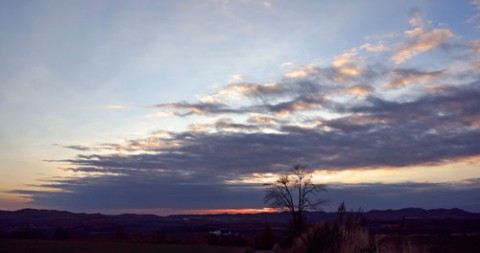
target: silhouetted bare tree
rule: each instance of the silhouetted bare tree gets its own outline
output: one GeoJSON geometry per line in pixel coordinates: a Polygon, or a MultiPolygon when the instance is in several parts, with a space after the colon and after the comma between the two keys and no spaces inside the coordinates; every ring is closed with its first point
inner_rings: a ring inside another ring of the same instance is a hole
{"type": "Polygon", "coordinates": [[[293,219],[293,224],[295,232],[302,231],[304,210],[318,210],[322,204],[326,203],[326,200],[318,199],[316,195],[323,191],[326,191],[326,186],[321,184],[314,184],[312,181],[312,176],[311,172],[306,171],[305,166],[299,165],[295,165],[289,174],[281,176],[274,182],[266,185],[268,188],[265,198],[265,203],[268,203],[271,208],[282,208],[288,210],[293,219]]]}

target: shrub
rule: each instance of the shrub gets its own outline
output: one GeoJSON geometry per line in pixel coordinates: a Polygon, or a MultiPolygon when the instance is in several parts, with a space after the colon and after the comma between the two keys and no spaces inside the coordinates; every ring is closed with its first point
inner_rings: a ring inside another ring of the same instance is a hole
{"type": "Polygon", "coordinates": [[[271,250],[275,242],[274,239],[273,233],[272,231],[269,223],[265,223],[262,231],[261,232],[257,242],[257,249],[264,250],[271,250]]]}
{"type": "Polygon", "coordinates": [[[424,249],[414,244],[409,236],[404,233],[403,228],[405,221],[404,219],[397,233],[391,235],[376,238],[368,229],[364,227],[365,220],[361,209],[355,212],[347,212],[343,203],[339,206],[337,219],[333,221],[320,222],[312,225],[303,233],[294,238],[292,246],[287,249],[278,251],[285,253],[384,253],[398,253],[410,253],[429,252],[424,249]]]}

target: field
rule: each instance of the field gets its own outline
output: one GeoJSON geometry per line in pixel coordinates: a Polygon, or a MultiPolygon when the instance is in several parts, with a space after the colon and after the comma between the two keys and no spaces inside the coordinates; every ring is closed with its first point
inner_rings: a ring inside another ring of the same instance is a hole
{"type": "Polygon", "coordinates": [[[80,214],[50,210],[38,210],[30,209],[15,211],[0,211],[0,253],[58,253],[62,252],[83,253],[104,252],[108,253],[149,252],[174,252],[237,253],[246,252],[250,249],[264,249],[268,245],[277,244],[277,253],[298,252],[341,252],[356,252],[360,249],[378,253],[391,252],[416,253],[422,252],[435,253],[478,253],[480,248],[480,214],[466,212],[458,209],[447,209],[429,210],[410,208],[409,209],[342,213],[342,220],[337,213],[314,212],[308,213],[309,227],[300,235],[303,240],[293,240],[288,230],[289,213],[270,213],[243,215],[220,214],[216,215],[189,215],[163,217],[152,215],[122,215],[80,214]],[[220,230],[220,235],[211,232],[220,230]],[[271,232],[264,229],[270,226],[271,232]]]}
{"type": "Polygon", "coordinates": [[[98,242],[76,241],[35,240],[26,240],[0,239],[0,252],[5,253],[62,253],[66,252],[73,253],[129,253],[137,252],[148,253],[175,253],[179,252],[186,253],[241,253],[245,252],[244,248],[232,247],[211,246],[207,245],[193,245],[153,244],[116,243],[114,242],[98,242]]]}

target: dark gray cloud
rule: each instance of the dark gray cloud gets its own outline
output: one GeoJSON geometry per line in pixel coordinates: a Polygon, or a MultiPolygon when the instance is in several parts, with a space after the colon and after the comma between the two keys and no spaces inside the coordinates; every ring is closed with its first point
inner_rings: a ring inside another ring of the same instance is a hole
{"type": "Polygon", "coordinates": [[[334,107],[335,105],[334,101],[329,101],[323,98],[323,93],[307,93],[283,102],[271,103],[266,102],[261,104],[256,104],[245,106],[236,107],[225,105],[227,104],[205,102],[191,103],[184,102],[176,103],[162,104],[156,105],[156,107],[163,108],[170,108],[175,110],[175,115],[180,116],[188,116],[196,114],[199,115],[211,115],[234,114],[264,113],[283,114],[290,114],[301,111],[317,109],[320,107],[334,107]]]}
{"type": "Polygon", "coordinates": [[[90,147],[82,145],[64,145],[54,144],[54,146],[59,146],[64,148],[69,149],[80,151],[90,151],[91,149],[90,147]]]}
{"type": "MultiPolygon", "coordinates": [[[[480,131],[478,125],[480,118],[480,83],[476,82],[438,92],[429,93],[407,102],[390,101],[373,95],[367,97],[360,103],[345,106],[342,110],[346,116],[328,120],[314,115],[304,120],[313,124],[301,125],[266,116],[257,120],[250,119],[248,124],[239,124],[230,119],[221,119],[211,126],[220,131],[195,133],[187,131],[169,134],[165,137],[128,141],[125,146],[135,146],[131,150],[142,150],[149,151],[140,154],[78,155],[74,158],[61,161],[70,165],[70,169],[77,172],[101,174],[77,179],[56,180],[41,186],[58,189],[64,192],[22,192],[33,197],[35,203],[76,208],[124,208],[131,206],[146,208],[162,207],[169,208],[250,208],[261,207],[262,190],[247,184],[228,184],[234,180],[258,172],[281,172],[297,163],[308,163],[310,167],[329,170],[360,169],[382,167],[399,167],[423,164],[439,164],[443,162],[480,155],[480,131]],[[275,132],[258,132],[269,120],[275,132]]],[[[461,204],[471,210],[478,208],[471,199],[478,189],[461,189],[446,185],[410,184],[374,184],[332,188],[332,201],[342,198],[351,202],[350,206],[360,205],[375,208],[398,207],[410,206],[439,207],[443,204],[457,205],[454,196],[465,193],[468,201],[461,204]],[[418,197],[419,189],[426,189],[422,194],[418,197]]],[[[116,150],[122,147],[103,145],[116,150]]]]}
{"type": "Polygon", "coordinates": [[[476,212],[480,212],[480,205],[477,199],[480,194],[479,179],[474,179],[466,181],[451,183],[398,183],[386,184],[382,183],[339,185],[332,185],[330,191],[331,192],[329,209],[333,210],[340,202],[345,201],[350,208],[356,209],[361,207],[367,210],[374,209],[398,209],[408,207],[418,207],[430,209],[441,208],[459,208],[476,212]]]}
{"type": "Polygon", "coordinates": [[[200,102],[198,103],[179,102],[177,103],[173,103],[159,104],[155,107],[164,108],[169,108],[174,109],[178,111],[176,115],[181,116],[188,116],[194,114],[202,114],[200,115],[209,114],[235,113],[245,113],[249,111],[247,110],[234,109],[225,104],[221,103],[200,102]]]}
{"type": "Polygon", "coordinates": [[[391,88],[399,88],[407,86],[414,84],[429,82],[441,78],[445,71],[444,70],[432,71],[420,71],[416,69],[406,69],[398,68],[400,69],[395,69],[391,70],[392,80],[384,86],[391,88]]]}
{"type": "MultiPolygon", "coordinates": [[[[138,209],[161,208],[186,210],[209,209],[262,208],[265,189],[258,185],[234,184],[213,184],[199,180],[189,183],[170,183],[163,179],[159,180],[146,175],[142,179],[122,176],[118,177],[104,176],[96,178],[90,178],[66,180],[50,186],[69,191],[59,192],[27,191],[15,191],[14,193],[33,195],[35,204],[70,210],[80,211],[126,209],[134,207],[138,209]]],[[[473,179],[469,181],[450,183],[401,183],[387,184],[381,183],[359,184],[328,184],[328,191],[323,193],[321,197],[329,201],[323,208],[328,211],[334,211],[340,202],[345,201],[348,207],[356,209],[361,207],[365,210],[378,209],[394,209],[407,207],[434,208],[460,208],[472,211],[480,212],[480,205],[477,200],[480,195],[479,179],[473,179]]]]}
{"type": "MultiPolygon", "coordinates": [[[[214,127],[224,130],[233,129],[240,131],[204,132],[199,133],[183,132],[174,134],[166,139],[159,138],[154,140],[159,144],[153,148],[147,147],[152,153],[121,155],[80,155],[73,159],[65,160],[73,165],[106,168],[152,169],[179,169],[188,168],[220,174],[224,171],[236,175],[255,172],[271,172],[281,167],[287,167],[299,161],[309,163],[316,168],[336,170],[354,168],[393,166],[407,166],[426,163],[439,163],[445,160],[462,158],[480,154],[480,132],[478,127],[480,102],[480,87],[478,82],[440,93],[428,93],[414,101],[402,102],[389,101],[375,96],[368,96],[362,103],[343,108],[343,112],[352,112],[348,116],[327,120],[321,118],[319,124],[307,126],[291,124],[279,124],[273,127],[278,132],[272,133],[255,131],[261,127],[254,124],[238,124],[223,120],[215,123],[214,127]]],[[[290,108],[291,104],[287,103],[284,108],[290,108]]],[[[141,142],[137,142],[136,146],[141,147],[141,142]]]]}

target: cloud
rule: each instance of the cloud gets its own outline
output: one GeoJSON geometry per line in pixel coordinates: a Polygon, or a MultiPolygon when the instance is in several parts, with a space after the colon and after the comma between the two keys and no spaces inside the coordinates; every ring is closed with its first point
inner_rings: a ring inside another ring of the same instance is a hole
{"type": "Polygon", "coordinates": [[[151,113],[144,116],[147,118],[162,118],[166,117],[175,116],[175,113],[171,111],[159,111],[161,112],[151,113]]]}
{"type": "MultiPolygon", "coordinates": [[[[332,70],[335,76],[333,80],[343,82],[348,82],[352,77],[361,76],[366,70],[359,66],[366,60],[366,57],[360,56],[357,48],[353,48],[346,51],[342,54],[334,58],[332,65],[332,70]]],[[[362,49],[362,46],[359,48],[362,49]]]]}
{"type": "Polygon", "coordinates": [[[451,91],[455,89],[456,89],[456,87],[452,85],[430,85],[426,87],[426,90],[430,92],[446,92],[451,91]]]}
{"type": "Polygon", "coordinates": [[[480,54],[480,40],[473,40],[475,41],[471,41],[470,46],[470,47],[472,50],[474,52],[478,54],[480,54]]]}
{"type": "Polygon", "coordinates": [[[336,57],[332,63],[333,66],[336,67],[340,67],[349,63],[353,63],[354,62],[358,59],[357,54],[358,52],[356,48],[353,48],[336,57]]]}
{"type": "Polygon", "coordinates": [[[408,41],[404,43],[399,46],[397,51],[391,58],[396,64],[400,64],[410,59],[419,54],[436,48],[446,43],[453,35],[451,31],[447,29],[435,29],[428,31],[423,28],[418,27],[411,30],[406,31],[405,33],[409,39],[408,41]]]}
{"type": "Polygon", "coordinates": [[[424,21],[421,16],[421,13],[417,10],[412,10],[411,17],[409,22],[412,27],[412,29],[404,31],[404,33],[406,40],[396,45],[396,51],[390,59],[396,64],[400,64],[412,58],[417,55],[434,49],[442,46],[447,47],[447,42],[455,35],[448,29],[428,29],[426,25],[432,23],[429,21],[424,21]]]}
{"type": "MultiPolygon", "coordinates": [[[[446,59],[437,61],[433,70],[412,63],[407,67],[396,66],[421,53],[427,54],[432,50],[446,44],[453,33],[445,29],[428,30],[418,16],[412,16],[412,27],[397,44],[396,51],[383,54],[370,54],[378,46],[366,45],[345,51],[328,64],[305,64],[288,70],[274,82],[254,83],[241,80],[226,85],[215,92],[201,96],[195,101],[162,102],[148,109],[154,111],[146,117],[180,117],[189,123],[188,127],[168,131],[161,129],[142,138],[85,146],[66,146],[81,151],[75,156],[56,161],[77,177],[49,179],[41,186],[48,189],[33,191],[16,191],[31,197],[35,204],[75,208],[183,208],[187,209],[236,208],[261,208],[263,193],[259,184],[238,180],[256,173],[277,175],[297,163],[308,163],[310,168],[326,171],[336,171],[390,168],[393,176],[396,169],[410,169],[420,165],[436,165],[480,156],[480,106],[480,77],[473,67],[477,61],[471,54],[478,54],[478,41],[461,41],[445,50],[446,59]],[[463,62],[461,72],[455,62],[463,62]],[[399,89],[416,86],[418,89],[399,89]]],[[[379,183],[364,185],[343,185],[334,189],[336,194],[353,202],[362,201],[373,207],[394,206],[411,205],[422,204],[421,200],[436,195],[434,202],[424,202],[426,207],[432,207],[456,194],[468,194],[464,200],[469,202],[478,189],[469,184],[407,183],[388,185],[379,183]],[[359,189],[374,193],[370,201],[367,195],[358,193],[359,189]],[[411,203],[402,199],[402,191],[413,199],[411,203]],[[391,201],[386,199],[387,192],[393,197],[391,201]]],[[[471,210],[478,208],[478,203],[470,205],[471,210]]]]}
{"type": "Polygon", "coordinates": [[[474,67],[471,69],[477,72],[480,72],[480,61],[478,61],[474,63],[472,67],[474,67]]]}
{"type": "MultiPolygon", "coordinates": [[[[241,113],[242,111],[231,108],[226,104],[222,103],[212,102],[201,102],[197,103],[181,102],[174,103],[157,104],[156,107],[161,108],[169,108],[177,110],[178,112],[173,114],[180,116],[186,116],[194,114],[204,115],[208,114],[229,113],[241,113]]],[[[163,113],[170,114],[165,112],[163,113]]]]}
{"type": "Polygon", "coordinates": [[[56,146],[68,149],[79,151],[90,151],[91,149],[91,147],[83,145],[67,145],[53,144],[53,146],[56,146]]]}
{"type": "MultiPolygon", "coordinates": [[[[210,184],[199,182],[181,184],[177,183],[159,182],[145,174],[145,178],[117,177],[103,177],[59,182],[56,186],[60,188],[70,188],[69,192],[14,191],[15,194],[28,194],[34,196],[34,204],[66,210],[82,211],[122,209],[135,207],[154,211],[159,208],[188,211],[199,209],[225,209],[258,208],[264,207],[263,200],[264,190],[260,185],[248,184],[210,184]]],[[[330,201],[324,208],[328,211],[335,211],[338,204],[344,201],[349,208],[361,208],[365,210],[380,209],[398,209],[412,206],[429,209],[440,208],[460,208],[476,212],[480,212],[480,206],[476,198],[480,192],[478,185],[479,179],[475,179],[450,183],[418,183],[410,182],[390,184],[375,183],[363,184],[327,184],[328,190],[321,197],[330,201]]]]}
{"type": "Polygon", "coordinates": [[[398,37],[400,34],[396,32],[386,32],[388,33],[378,34],[368,35],[363,38],[368,41],[373,40],[377,40],[392,39],[398,37]]]}
{"type": "Polygon", "coordinates": [[[400,88],[408,86],[413,84],[426,83],[441,78],[444,74],[444,70],[425,72],[414,69],[393,69],[391,73],[391,81],[383,85],[388,88],[400,88]]]}
{"type": "Polygon", "coordinates": [[[250,83],[242,83],[240,84],[233,84],[229,85],[222,89],[214,93],[204,96],[200,96],[199,99],[201,102],[210,103],[214,103],[229,102],[235,100],[247,99],[250,97],[260,97],[265,98],[273,96],[277,96],[285,94],[287,92],[286,87],[279,83],[258,84],[250,83]]]}
{"type": "Polygon", "coordinates": [[[322,95],[318,93],[314,93],[309,95],[302,95],[284,102],[274,103],[265,103],[256,105],[252,105],[236,107],[232,107],[222,103],[210,103],[206,102],[192,103],[183,102],[177,103],[162,104],[156,105],[156,107],[163,108],[167,107],[176,110],[176,112],[169,112],[165,114],[173,113],[174,115],[183,117],[193,115],[210,115],[233,114],[266,113],[272,113],[278,116],[287,115],[300,111],[311,110],[323,106],[333,106],[333,102],[330,102],[324,99],[322,95]]]}
{"type": "MultiPolygon", "coordinates": [[[[320,120],[294,124],[291,120],[283,122],[267,116],[250,117],[249,123],[239,123],[227,118],[217,121],[210,127],[219,131],[194,133],[187,131],[132,141],[126,144],[132,149],[150,151],[144,154],[94,155],[88,156],[80,155],[73,159],[63,160],[75,167],[125,169],[125,174],[131,171],[164,171],[213,174],[227,178],[255,172],[274,172],[298,162],[308,162],[315,168],[337,170],[363,168],[411,166],[421,164],[433,164],[452,159],[459,159],[480,154],[480,149],[477,143],[480,137],[480,132],[475,123],[478,119],[478,103],[480,96],[479,83],[477,82],[440,93],[427,93],[415,100],[406,102],[390,101],[371,95],[366,96],[358,102],[339,108],[344,116],[331,119],[320,118],[320,120]],[[274,131],[260,131],[267,125],[274,131]]],[[[270,106],[269,111],[281,113],[310,109],[323,103],[323,97],[299,97],[295,100],[270,106]]],[[[366,86],[359,86],[354,89],[371,90],[366,86]]]]}
{"type": "Polygon", "coordinates": [[[305,78],[319,73],[319,70],[314,66],[310,65],[306,65],[299,68],[294,69],[284,74],[284,77],[289,78],[305,78]]]}
{"type": "Polygon", "coordinates": [[[273,4],[273,0],[264,0],[262,3],[262,5],[266,7],[267,8],[272,8],[273,4]]]}
{"type": "Polygon", "coordinates": [[[258,114],[254,113],[256,114],[250,114],[250,115],[247,120],[248,123],[251,123],[256,125],[265,127],[266,126],[272,127],[273,126],[277,126],[286,122],[283,119],[283,121],[276,117],[268,115],[258,114]]]}
{"type": "Polygon", "coordinates": [[[413,8],[410,14],[410,18],[409,23],[412,27],[418,27],[423,26],[423,19],[421,15],[422,15],[420,11],[419,10],[415,8],[414,10],[413,8]]]}
{"type": "Polygon", "coordinates": [[[236,75],[232,75],[230,79],[229,83],[234,83],[243,82],[245,78],[245,76],[240,74],[234,74],[236,75]]]}
{"type": "MultiPolygon", "coordinates": [[[[69,169],[84,176],[77,178],[53,179],[41,186],[56,190],[55,192],[45,191],[22,192],[32,198],[35,204],[52,207],[78,209],[125,208],[129,207],[146,208],[208,209],[217,208],[261,208],[263,192],[256,184],[229,183],[253,173],[276,173],[285,171],[294,163],[308,163],[312,169],[333,170],[351,170],[367,168],[406,167],[424,164],[436,164],[480,155],[480,135],[478,105],[480,98],[479,81],[436,93],[427,93],[411,101],[390,101],[371,94],[361,97],[359,101],[345,105],[340,110],[344,116],[334,118],[314,117],[286,120],[266,114],[249,114],[248,121],[242,122],[228,118],[222,118],[206,126],[211,131],[199,131],[162,132],[148,138],[128,141],[123,145],[104,144],[101,148],[122,153],[79,155],[59,162],[69,164],[69,169]]],[[[439,188],[431,188],[426,196],[436,196],[438,201],[421,203],[420,197],[414,202],[404,201],[406,195],[416,196],[414,191],[404,192],[401,185],[362,185],[331,189],[336,193],[330,197],[335,200],[341,197],[355,205],[361,205],[365,208],[402,207],[409,205],[436,207],[455,193],[473,194],[471,190],[459,191],[445,188],[444,198],[438,197],[439,188]],[[357,193],[360,188],[362,192],[375,193],[369,197],[357,193]],[[381,192],[390,193],[391,199],[387,201],[381,192]]],[[[300,97],[284,104],[279,104],[269,109],[274,112],[295,111],[293,107],[305,104],[315,104],[320,102],[308,97],[300,97]]],[[[349,89],[370,92],[369,86],[356,86],[349,89]]],[[[470,210],[479,206],[471,203],[470,210]]],[[[464,201],[462,206],[470,205],[464,201]]]]}
{"type": "Polygon", "coordinates": [[[285,62],[281,64],[280,67],[281,69],[286,68],[288,68],[294,65],[294,63],[292,62],[285,62]]]}
{"type": "MultiPolygon", "coordinates": [[[[470,2],[470,5],[472,5],[476,11],[476,13],[465,22],[469,23],[474,24],[480,19],[480,0],[475,0],[470,2]]],[[[480,28],[480,25],[477,25],[476,27],[477,29],[480,28]]]]}
{"type": "Polygon", "coordinates": [[[366,43],[359,47],[362,49],[373,52],[378,52],[390,50],[381,42],[375,45],[370,43],[366,43]]]}
{"type": "Polygon", "coordinates": [[[480,206],[474,197],[480,195],[479,178],[473,179],[450,183],[418,183],[410,182],[390,184],[377,183],[361,184],[337,184],[331,185],[330,191],[336,193],[331,195],[330,203],[332,203],[331,210],[334,211],[336,206],[343,201],[351,208],[362,208],[367,210],[374,209],[398,209],[408,207],[417,207],[429,209],[446,208],[459,208],[476,212],[480,212],[480,206]]]}
{"type": "Polygon", "coordinates": [[[236,123],[232,120],[228,118],[223,118],[215,122],[215,129],[219,132],[254,132],[258,131],[261,127],[253,124],[244,124],[236,123]]]}
{"type": "Polygon", "coordinates": [[[346,65],[348,66],[343,66],[339,68],[338,67],[338,72],[343,75],[350,76],[357,76],[362,74],[364,70],[361,68],[357,66],[353,65],[346,65]]]}
{"type": "Polygon", "coordinates": [[[345,92],[356,96],[360,96],[364,97],[369,95],[376,90],[372,87],[368,85],[363,84],[359,84],[347,88],[344,90],[345,92]]]}
{"type": "Polygon", "coordinates": [[[69,146],[64,146],[65,148],[81,151],[89,151],[90,149],[89,147],[80,145],[67,145],[69,146]]]}
{"type": "Polygon", "coordinates": [[[263,196],[258,188],[243,185],[223,184],[213,184],[208,180],[210,176],[206,174],[204,182],[197,180],[195,182],[187,181],[180,183],[177,177],[173,181],[169,182],[154,176],[144,174],[136,177],[124,176],[102,176],[94,178],[89,178],[66,180],[49,186],[61,189],[69,188],[69,191],[44,192],[36,191],[13,191],[17,194],[31,194],[35,196],[35,203],[64,210],[86,211],[90,210],[121,209],[134,207],[139,208],[166,208],[187,210],[192,209],[233,209],[245,207],[259,208],[263,207],[263,196]]]}

